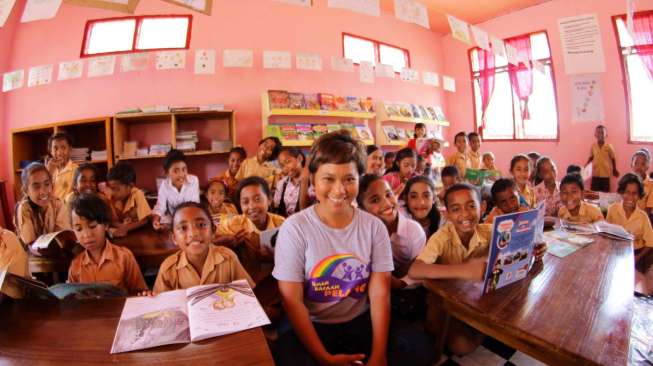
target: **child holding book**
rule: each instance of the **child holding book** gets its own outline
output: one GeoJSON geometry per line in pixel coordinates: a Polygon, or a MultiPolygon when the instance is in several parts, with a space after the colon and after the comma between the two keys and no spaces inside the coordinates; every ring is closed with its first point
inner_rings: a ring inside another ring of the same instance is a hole
{"type": "Polygon", "coordinates": [[[467,157],[469,162],[469,167],[473,169],[481,169],[481,155],[480,151],[481,145],[481,139],[479,133],[474,131],[467,134],[467,138],[469,142],[469,149],[467,153],[467,157]]]}
{"type": "Polygon", "coordinates": [[[419,223],[423,230],[427,239],[439,229],[441,219],[440,213],[436,204],[436,191],[435,186],[432,180],[426,177],[421,176],[417,176],[410,179],[406,184],[404,191],[404,199],[406,211],[411,218],[419,223]]]}
{"type": "Polygon", "coordinates": [[[273,187],[276,176],[279,172],[277,168],[271,163],[278,158],[282,145],[280,140],[276,137],[266,137],[259,142],[256,156],[244,160],[241,165],[235,177],[239,181],[251,176],[257,176],[265,179],[270,187],[273,187]]]}
{"type": "Polygon", "coordinates": [[[647,149],[640,149],[634,153],[631,159],[631,166],[632,172],[636,174],[642,181],[644,188],[644,196],[638,200],[638,207],[643,210],[649,215],[653,212],[653,198],[651,198],[651,185],[653,185],[653,181],[650,180],[648,173],[651,157],[647,149]]]}
{"type": "Polygon", "coordinates": [[[537,202],[534,190],[530,187],[530,181],[532,170],[531,161],[529,157],[522,154],[518,154],[511,159],[510,168],[510,172],[516,184],[520,199],[520,204],[524,205],[530,208],[535,208],[537,202]]]}
{"type": "Polygon", "coordinates": [[[494,221],[494,217],[517,212],[524,212],[530,210],[527,206],[520,204],[519,196],[516,185],[512,179],[501,178],[494,183],[491,189],[492,202],[495,204],[484,222],[491,225],[494,221]]]}
{"type": "Polygon", "coordinates": [[[44,234],[70,229],[70,219],[67,208],[61,200],[53,194],[53,185],[50,173],[44,164],[35,162],[27,166],[21,174],[21,179],[23,198],[16,204],[14,218],[14,224],[16,231],[18,237],[24,245],[30,246],[38,237],[44,234]]]}
{"type": "Polygon", "coordinates": [[[406,147],[416,150],[416,143],[417,139],[424,138],[428,137],[427,136],[427,129],[425,124],[423,123],[416,123],[414,126],[414,138],[409,139],[406,147]]]}
{"type": "MultiPolygon", "coordinates": [[[[28,256],[27,252],[14,233],[1,227],[0,228],[0,271],[6,268],[8,272],[14,275],[22,277],[30,277],[28,262],[28,256]]],[[[0,286],[2,289],[2,293],[0,293],[0,301],[3,293],[12,298],[17,299],[22,298],[22,291],[19,287],[15,286],[10,283],[5,282],[5,284],[0,286]]]]}
{"type": "Polygon", "coordinates": [[[461,177],[465,177],[465,173],[466,169],[470,167],[470,163],[467,154],[467,136],[464,132],[460,132],[455,135],[454,145],[456,149],[455,153],[447,158],[447,165],[456,167],[461,177]]]}
{"type": "Polygon", "coordinates": [[[399,196],[403,190],[407,181],[415,175],[417,157],[415,151],[409,148],[403,148],[397,152],[392,168],[382,177],[389,183],[396,196],[399,196]]]}
{"type": "Polygon", "coordinates": [[[130,295],[134,295],[148,290],[137,262],[131,251],[127,248],[114,245],[108,239],[106,234],[110,223],[110,217],[109,208],[101,198],[94,194],[82,194],[71,202],[71,220],[73,230],[78,241],[85,250],[74,258],[69,269],[68,282],[75,283],[108,283],[121,289],[130,295]]]}
{"type": "Polygon", "coordinates": [[[151,209],[142,190],[135,187],[136,175],[133,166],[128,163],[122,162],[118,162],[109,171],[107,175],[107,184],[110,206],[114,220],[111,225],[110,231],[113,237],[123,237],[132,231],[142,227],[147,224],[151,213],[151,209]]]}
{"type": "Polygon", "coordinates": [[[167,177],[161,184],[158,190],[157,202],[152,211],[152,226],[156,231],[169,230],[172,219],[171,214],[176,206],[182,203],[190,201],[200,203],[199,179],[196,176],[188,173],[185,154],[178,150],[172,149],[167,154],[163,166],[167,177]]]}
{"type": "Polygon", "coordinates": [[[305,157],[301,150],[294,148],[288,148],[282,150],[279,156],[279,161],[282,168],[282,173],[284,177],[277,181],[273,201],[276,213],[282,216],[287,217],[300,210],[300,197],[301,185],[300,178],[305,162],[305,157]]]}
{"type": "Polygon", "coordinates": [[[498,171],[495,164],[495,157],[493,153],[491,152],[484,152],[482,156],[482,169],[493,171],[498,171]]]}
{"type": "Polygon", "coordinates": [[[374,174],[382,176],[385,170],[383,158],[383,152],[381,148],[375,145],[368,145],[367,148],[366,171],[366,174],[374,174]]]}
{"type": "Polygon", "coordinates": [[[536,175],[534,180],[535,186],[534,190],[537,202],[545,201],[545,215],[551,217],[557,217],[558,212],[562,204],[560,198],[559,182],[557,180],[557,168],[552,159],[546,156],[542,156],[538,160],[535,166],[536,175]]]}
{"type": "Polygon", "coordinates": [[[356,364],[365,360],[370,364],[387,364],[427,365],[432,362],[433,346],[428,337],[405,331],[396,333],[403,337],[388,336],[390,320],[390,291],[391,273],[394,269],[390,239],[382,221],[370,214],[353,207],[352,202],[357,198],[359,177],[365,170],[365,155],[363,147],[347,134],[336,132],[323,135],[313,144],[309,167],[317,198],[316,204],[290,217],[280,229],[275,255],[274,277],[279,281],[279,289],[292,329],[279,336],[274,360],[280,365],[331,364],[356,364]],[[339,284],[347,286],[336,292],[328,290],[330,284],[339,284]]]}
{"type": "Polygon", "coordinates": [[[62,200],[72,191],[73,183],[73,177],[78,165],[70,159],[73,141],[71,137],[66,132],[59,132],[52,135],[48,140],[48,150],[49,156],[46,160],[45,164],[52,177],[54,187],[53,192],[54,196],[62,200]]]}
{"type": "Polygon", "coordinates": [[[247,154],[244,148],[237,146],[232,148],[229,152],[228,159],[228,169],[221,174],[211,179],[212,182],[215,179],[223,181],[227,189],[226,192],[226,201],[231,201],[235,192],[238,182],[236,176],[241,165],[243,161],[247,158],[247,154]]]}
{"type": "Polygon", "coordinates": [[[216,246],[211,244],[215,228],[212,224],[209,212],[205,206],[194,202],[186,202],[177,206],[173,214],[172,229],[172,241],[179,247],[179,251],[165,259],[161,265],[152,292],[157,293],[201,285],[217,283],[228,283],[240,279],[246,279],[251,287],[256,286],[239,261],[235,253],[224,246],[216,246]]]}
{"type": "Polygon", "coordinates": [[[562,206],[558,212],[558,217],[563,220],[567,220],[576,223],[593,223],[604,219],[603,215],[598,207],[585,202],[583,199],[584,187],[581,176],[577,174],[569,174],[563,178],[560,184],[560,195],[562,206]]]}
{"type": "Polygon", "coordinates": [[[206,189],[205,197],[208,203],[208,207],[211,219],[216,228],[221,220],[221,219],[229,216],[239,214],[236,208],[232,203],[225,202],[227,187],[223,180],[214,178],[209,181],[206,189]]]}
{"type": "Polygon", "coordinates": [[[592,145],[590,155],[586,164],[593,163],[592,172],[591,191],[610,192],[610,176],[620,177],[616,167],[616,161],[615,152],[613,146],[606,142],[607,134],[607,127],[600,125],[595,128],[595,134],[596,142],[592,145]]]}

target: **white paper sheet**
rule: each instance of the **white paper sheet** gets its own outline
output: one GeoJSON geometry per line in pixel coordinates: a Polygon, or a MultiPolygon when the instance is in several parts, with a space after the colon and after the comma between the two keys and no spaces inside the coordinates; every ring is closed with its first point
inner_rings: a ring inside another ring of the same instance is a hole
{"type": "Polygon", "coordinates": [[[449,76],[443,75],[442,78],[443,88],[445,91],[454,92],[456,91],[456,85],[455,80],[454,78],[449,76]]]}
{"type": "Polygon", "coordinates": [[[348,10],[368,15],[375,16],[380,16],[380,7],[379,0],[328,0],[328,7],[335,8],[339,8],[348,10]]]}
{"type": "Polygon", "coordinates": [[[403,81],[415,83],[419,83],[420,79],[419,78],[419,72],[416,70],[408,68],[403,68],[401,71],[400,75],[400,79],[403,81]]]}
{"type": "Polygon", "coordinates": [[[439,80],[439,75],[436,73],[428,71],[423,71],[422,74],[422,78],[423,84],[432,86],[437,87],[438,87],[440,83],[439,80]]]}
{"type": "Polygon", "coordinates": [[[588,75],[578,75],[571,77],[570,81],[572,90],[572,122],[604,122],[604,113],[602,91],[602,86],[600,74],[590,74],[588,75]]]}
{"type": "Polygon", "coordinates": [[[89,59],[88,64],[88,70],[87,74],[88,78],[93,77],[106,76],[114,74],[116,57],[112,55],[110,56],[102,56],[89,59]]]}
{"type": "Polygon", "coordinates": [[[120,68],[121,72],[125,72],[142,71],[146,69],[149,61],[149,53],[144,52],[142,53],[137,53],[122,55],[120,62],[120,68]]]}
{"type": "Polygon", "coordinates": [[[16,0],[0,0],[0,27],[1,29],[4,25],[14,6],[16,0]]]}
{"type": "Polygon", "coordinates": [[[350,72],[354,72],[353,60],[349,59],[335,56],[331,56],[331,67],[333,71],[350,72]]]}
{"type": "Polygon", "coordinates": [[[599,24],[596,14],[586,14],[583,15],[565,18],[558,20],[566,73],[567,75],[577,74],[600,73],[605,71],[605,63],[599,24]]]}
{"type": "Polygon", "coordinates": [[[155,67],[157,70],[176,69],[185,69],[186,51],[161,51],[156,53],[155,58],[155,67]]]}
{"type": "Polygon", "coordinates": [[[291,4],[296,5],[304,6],[307,7],[311,7],[312,5],[312,0],[273,0],[273,1],[291,4]]]}
{"type": "Polygon", "coordinates": [[[430,29],[430,27],[427,7],[423,4],[419,2],[411,0],[394,0],[395,16],[399,19],[406,22],[416,24],[428,29],[430,29]]]}
{"type": "Polygon", "coordinates": [[[359,65],[359,80],[364,83],[374,83],[375,81],[374,66],[371,62],[367,61],[361,61],[359,65]]]}
{"type": "Polygon", "coordinates": [[[21,23],[29,22],[39,20],[51,19],[55,16],[63,0],[27,0],[21,19],[21,23]]]}
{"type": "Polygon", "coordinates": [[[395,77],[395,72],[393,66],[384,64],[376,64],[375,67],[375,76],[378,78],[387,78],[394,79],[395,77]]]}
{"type": "Polygon", "coordinates": [[[296,68],[300,70],[322,71],[322,59],[319,53],[307,52],[298,52],[296,55],[296,68]]]}
{"type": "Polygon", "coordinates": [[[245,49],[224,49],[223,52],[223,67],[228,68],[253,68],[253,50],[245,49]]]}
{"type": "Polygon", "coordinates": [[[24,70],[18,70],[10,72],[3,74],[3,87],[1,91],[6,92],[22,88],[24,81],[24,70]]]}
{"type": "Polygon", "coordinates": [[[83,60],[72,60],[74,61],[62,62],[59,64],[58,77],[59,81],[67,80],[81,78],[82,74],[83,74],[84,64],[83,60]]]}
{"type": "Polygon", "coordinates": [[[447,18],[450,26],[452,37],[467,44],[471,44],[471,39],[470,37],[468,23],[448,14],[447,13],[447,18]]]}
{"type": "Polygon", "coordinates": [[[195,51],[195,69],[194,67],[195,74],[206,75],[215,73],[216,54],[216,50],[212,49],[199,49],[195,51]]]}
{"type": "Polygon", "coordinates": [[[166,0],[166,1],[179,4],[180,5],[188,7],[196,11],[203,13],[205,13],[207,6],[207,0],[166,0]]]}
{"type": "Polygon", "coordinates": [[[263,51],[263,69],[292,69],[292,59],[291,52],[287,51],[268,51],[263,51]]]}
{"type": "Polygon", "coordinates": [[[473,25],[470,25],[470,29],[477,45],[481,48],[487,51],[491,51],[491,49],[489,37],[488,33],[481,29],[473,25]]]}
{"type": "Polygon", "coordinates": [[[29,69],[28,82],[28,87],[32,87],[36,86],[49,84],[52,82],[53,66],[52,64],[48,65],[44,65],[32,67],[29,69]]]}
{"type": "Polygon", "coordinates": [[[507,55],[504,41],[498,38],[490,36],[490,39],[492,50],[496,57],[507,58],[507,55]]]}

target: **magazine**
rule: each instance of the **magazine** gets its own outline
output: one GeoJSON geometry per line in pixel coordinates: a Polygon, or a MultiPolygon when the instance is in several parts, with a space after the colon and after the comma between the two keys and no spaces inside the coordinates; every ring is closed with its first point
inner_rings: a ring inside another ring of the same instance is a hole
{"type": "Polygon", "coordinates": [[[609,223],[605,221],[600,221],[593,224],[587,224],[575,223],[565,220],[561,220],[561,228],[568,232],[582,234],[598,234],[610,238],[621,240],[632,240],[634,239],[633,235],[623,228],[622,226],[609,223]]]}
{"type": "Polygon", "coordinates": [[[388,140],[397,140],[399,139],[397,135],[397,133],[394,126],[383,126],[383,129],[385,133],[388,140]]]}
{"type": "Polygon", "coordinates": [[[544,237],[547,244],[547,252],[557,257],[562,258],[571,254],[595,241],[591,237],[579,235],[557,230],[544,233],[544,237]]]}

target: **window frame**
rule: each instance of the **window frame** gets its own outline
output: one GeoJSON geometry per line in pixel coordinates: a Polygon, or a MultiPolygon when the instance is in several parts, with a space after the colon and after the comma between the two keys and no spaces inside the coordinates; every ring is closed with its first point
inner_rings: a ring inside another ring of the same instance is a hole
{"type": "Polygon", "coordinates": [[[191,14],[167,14],[165,15],[147,15],[135,16],[117,17],[98,19],[88,20],[85,25],[83,37],[80,54],[80,58],[86,58],[122,54],[171,50],[178,50],[189,49],[192,30],[192,22],[193,18],[191,14]],[[143,20],[150,19],[159,19],[162,18],[188,18],[188,25],[186,37],[186,42],[184,47],[145,49],[137,49],[136,47],[143,20]],[[130,20],[132,19],[136,21],[135,25],[131,50],[105,52],[101,53],[87,54],[86,51],[89,40],[88,38],[90,29],[97,23],[102,23],[116,21],[130,20]]]}
{"type": "MultiPolygon", "coordinates": [[[[345,38],[346,36],[370,42],[372,42],[374,49],[374,58],[376,64],[380,64],[380,45],[382,45],[393,48],[398,49],[404,52],[404,57],[406,65],[406,68],[411,68],[410,52],[408,49],[373,39],[345,32],[343,32],[341,37],[342,57],[345,58],[345,38]]],[[[359,65],[359,62],[352,62],[355,64],[359,65]]],[[[395,71],[395,74],[400,74],[400,72],[395,71]]]]}
{"type": "MultiPolygon", "coordinates": [[[[621,67],[623,92],[624,90],[625,110],[626,113],[625,118],[627,130],[627,144],[638,144],[653,145],[653,141],[641,141],[632,139],[631,128],[631,115],[630,94],[630,81],[625,66],[625,60],[626,56],[637,53],[633,51],[632,47],[625,47],[621,45],[617,23],[617,19],[623,19],[624,23],[626,20],[627,14],[618,14],[611,17],[612,24],[621,67]],[[624,50],[628,52],[628,54],[624,54],[624,50]]],[[[642,10],[633,14],[640,14],[647,15],[653,13],[653,10],[642,10]]]]}
{"type": "MultiPolygon", "coordinates": [[[[544,29],[505,38],[503,41],[513,38],[543,33],[546,37],[549,50],[549,57],[545,63],[551,68],[551,73],[554,101],[556,112],[556,138],[517,138],[517,127],[515,118],[516,114],[515,107],[514,92],[511,85],[511,103],[513,119],[513,137],[509,139],[507,138],[491,138],[485,139],[484,132],[480,129],[476,111],[477,107],[475,93],[475,73],[473,69],[471,56],[473,51],[481,48],[473,47],[469,48],[467,57],[470,73],[471,99],[472,99],[474,122],[474,131],[478,132],[483,140],[489,142],[515,141],[534,142],[560,142],[560,112],[558,106],[557,80],[555,74],[552,52],[548,32],[544,29]]],[[[494,70],[506,68],[506,73],[508,65],[496,68],[494,70]]]]}

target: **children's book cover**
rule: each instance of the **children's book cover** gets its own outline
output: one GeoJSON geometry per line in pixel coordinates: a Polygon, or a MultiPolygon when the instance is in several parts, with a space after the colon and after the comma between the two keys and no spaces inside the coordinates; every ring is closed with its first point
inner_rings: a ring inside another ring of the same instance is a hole
{"type": "Polygon", "coordinates": [[[319,100],[318,94],[304,94],[304,104],[306,109],[314,110],[318,110],[321,108],[319,100]]]}
{"type": "Polygon", "coordinates": [[[287,91],[281,90],[269,90],[268,92],[270,107],[272,109],[278,109],[289,108],[289,95],[287,91]]]}
{"type": "Polygon", "coordinates": [[[313,129],[311,124],[297,124],[296,126],[298,138],[300,140],[312,140],[313,138],[313,129]]]}
{"type": "Polygon", "coordinates": [[[303,109],[305,108],[304,95],[301,93],[288,93],[289,99],[289,107],[292,109],[303,109]]]}
{"type": "Polygon", "coordinates": [[[322,110],[329,111],[335,110],[336,108],[335,104],[334,97],[332,94],[324,93],[320,93],[319,95],[318,93],[320,105],[322,110]]]}

